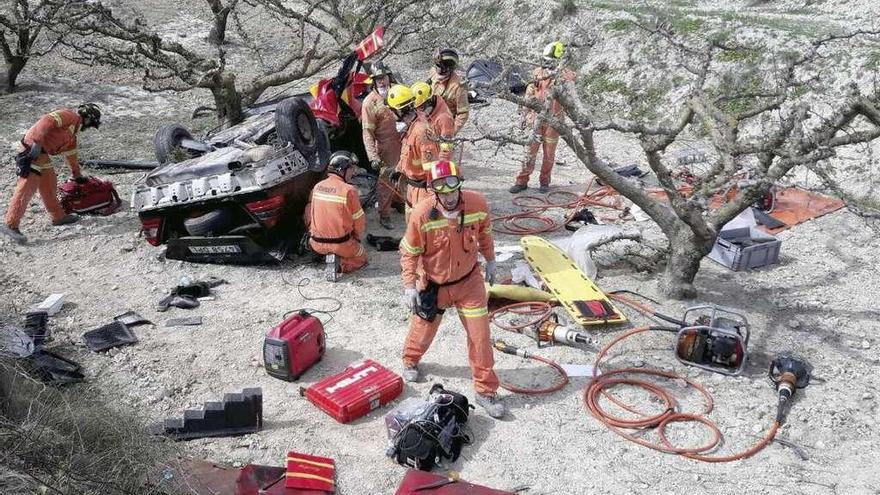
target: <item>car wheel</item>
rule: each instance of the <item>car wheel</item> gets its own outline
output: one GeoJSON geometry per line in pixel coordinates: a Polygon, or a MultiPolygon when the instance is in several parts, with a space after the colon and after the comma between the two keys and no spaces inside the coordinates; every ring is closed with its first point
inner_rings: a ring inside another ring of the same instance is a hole
{"type": "Polygon", "coordinates": [[[291,143],[307,158],[312,158],[318,149],[318,144],[320,140],[320,135],[317,122],[310,108],[304,100],[295,97],[282,100],[275,109],[275,123],[278,140],[281,145],[291,143]]]}
{"type": "Polygon", "coordinates": [[[377,200],[377,188],[378,178],[368,173],[361,173],[354,176],[351,180],[351,184],[355,186],[359,193],[362,208],[366,210],[373,206],[377,200]]]}
{"type": "Polygon", "coordinates": [[[188,130],[180,124],[174,123],[161,126],[156,132],[154,136],[154,148],[157,161],[161,164],[173,162],[178,162],[195,156],[193,153],[180,147],[180,144],[183,139],[193,139],[188,130]]]}
{"type": "Polygon", "coordinates": [[[232,214],[227,208],[221,208],[199,216],[184,220],[184,226],[190,236],[203,236],[220,235],[226,233],[229,229],[232,222],[232,214]]]}
{"type": "Polygon", "coordinates": [[[316,172],[323,173],[328,165],[330,156],[331,156],[328,124],[323,120],[317,118],[317,123],[318,135],[316,152],[314,158],[311,163],[310,170],[316,172]]]}

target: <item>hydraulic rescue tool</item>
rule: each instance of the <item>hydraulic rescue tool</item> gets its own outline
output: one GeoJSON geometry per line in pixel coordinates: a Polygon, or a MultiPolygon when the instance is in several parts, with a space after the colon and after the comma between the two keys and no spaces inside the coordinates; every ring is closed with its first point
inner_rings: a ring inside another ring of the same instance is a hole
{"type": "Polygon", "coordinates": [[[784,420],[790,403],[794,396],[796,389],[803,389],[809,384],[812,371],[812,365],[802,358],[790,353],[779,353],[771,363],[768,373],[769,378],[777,386],[778,400],[776,422],[781,424],[784,420]]]}
{"type": "Polygon", "coordinates": [[[750,334],[750,326],[744,315],[713,305],[692,307],[686,310],[682,319],[688,325],[677,331],[676,356],[681,363],[728,375],[738,375],[744,369],[747,359],[747,346],[750,334]]]}

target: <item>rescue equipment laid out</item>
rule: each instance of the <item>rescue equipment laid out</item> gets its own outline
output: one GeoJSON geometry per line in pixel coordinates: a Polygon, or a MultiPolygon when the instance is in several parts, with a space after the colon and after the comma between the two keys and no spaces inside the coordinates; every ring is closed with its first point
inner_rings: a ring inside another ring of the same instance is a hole
{"type": "Polygon", "coordinates": [[[535,236],[524,236],[521,241],[525,257],[529,264],[541,278],[549,291],[556,296],[558,300],[575,322],[581,325],[593,325],[611,323],[622,323],[627,321],[626,317],[616,308],[602,291],[598,289],[594,282],[582,272],[569,256],[545,239],[535,236]]]}
{"type": "Polygon", "coordinates": [[[71,179],[59,185],[59,199],[65,213],[90,214],[106,216],[116,212],[122,204],[121,200],[112,182],[95,177],[84,177],[79,180],[71,179]]]}
{"type": "Polygon", "coordinates": [[[373,360],[367,359],[349,365],[343,372],[323,379],[307,388],[300,388],[300,393],[316,406],[341,423],[348,423],[394,400],[403,391],[403,381],[401,377],[373,360]]]}
{"type": "Polygon", "coordinates": [[[333,459],[289,451],[286,458],[285,489],[316,490],[333,493],[335,489],[335,463],[333,459]]]}
{"type": "Polygon", "coordinates": [[[326,335],[321,321],[304,310],[300,310],[269,331],[264,341],[263,348],[264,365],[267,372],[272,377],[287,381],[295,381],[314,364],[322,358],[325,351],[326,335]]]}
{"type": "Polygon", "coordinates": [[[459,479],[457,475],[443,476],[418,470],[408,470],[395,495],[421,495],[425,494],[438,495],[514,495],[514,492],[502,491],[471,483],[459,479]]]}

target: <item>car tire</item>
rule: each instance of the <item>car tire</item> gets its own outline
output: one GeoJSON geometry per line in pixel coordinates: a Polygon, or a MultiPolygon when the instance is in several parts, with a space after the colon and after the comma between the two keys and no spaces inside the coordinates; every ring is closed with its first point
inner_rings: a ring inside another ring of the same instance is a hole
{"type": "Polygon", "coordinates": [[[275,115],[275,125],[279,143],[283,146],[287,143],[293,144],[300,153],[308,159],[313,158],[318,149],[321,139],[317,122],[311,110],[306,102],[300,98],[292,97],[281,101],[276,108],[275,115]]]}
{"type": "Polygon", "coordinates": [[[326,170],[331,154],[330,148],[328,124],[323,119],[317,119],[317,123],[318,135],[316,153],[311,162],[310,171],[322,173],[326,170]]]}
{"type": "Polygon", "coordinates": [[[220,235],[228,232],[232,222],[232,214],[227,208],[221,208],[199,216],[184,220],[184,226],[190,236],[205,236],[220,235]]]}
{"type": "MultiPolygon", "coordinates": [[[[181,153],[180,142],[184,139],[193,139],[190,133],[185,127],[178,123],[162,125],[156,132],[153,140],[156,159],[161,164],[180,161],[179,158],[181,153]]],[[[191,156],[191,152],[183,151],[191,156]]]]}

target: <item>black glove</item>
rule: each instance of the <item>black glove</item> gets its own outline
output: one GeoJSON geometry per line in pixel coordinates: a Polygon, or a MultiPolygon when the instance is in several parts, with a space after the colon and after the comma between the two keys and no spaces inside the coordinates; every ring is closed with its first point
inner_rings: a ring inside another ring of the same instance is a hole
{"type": "Polygon", "coordinates": [[[399,171],[395,171],[390,174],[389,177],[390,182],[394,183],[398,181],[402,175],[403,174],[399,171]]]}
{"type": "Polygon", "coordinates": [[[88,182],[88,178],[84,176],[80,176],[78,177],[74,177],[73,180],[78,184],[84,184],[88,182]]]}
{"type": "Polygon", "coordinates": [[[384,167],[384,163],[380,160],[372,160],[370,163],[371,168],[377,172],[378,172],[384,167]]]}
{"type": "Polygon", "coordinates": [[[26,150],[17,154],[15,160],[16,160],[17,172],[18,177],[27,178],[31,171],[31,165],[33,161],[28,150],[26,150]]]}

